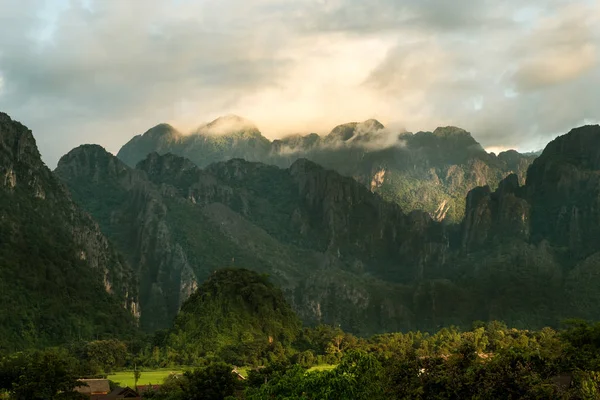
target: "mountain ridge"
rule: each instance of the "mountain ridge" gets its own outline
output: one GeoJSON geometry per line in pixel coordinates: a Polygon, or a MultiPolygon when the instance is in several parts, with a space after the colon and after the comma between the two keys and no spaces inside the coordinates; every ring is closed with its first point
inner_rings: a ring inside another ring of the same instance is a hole
{"type": "MultiPolygon", "coordinates": [[[[523,183],[527,167],[535,157],[522,155],[516,152],[504,152],[497,156],[486,152],[470,133],[460,128],[450,126],[438,128],[432,132],[394,133],[378,121],[373,119],[360,122],[352,122],[339,125],[323,136],[313,133],[305,135],[292,135],[271,141],[265,138],[254,124],[234,115],[227,132],[214,135],[200,129],[189,135],[179,134],[175,140],[157,143],[149,132],[125,144],[117,156],[132,168],[149,153],[154,152],[161,154],[171,153],[187,158],[202,168],[212,163],[237,158],[274,165],[287,169],[297,158],[306,158],[342,174],[352,177],[371,190],[380,194],[388,200],[398,203],[405,211],[424,210],[436,219],[456,223],[462,219],[466,194],[474,187],[489,184],[494,188],[508,174],[515,173],[523,183]]],[[[218,119],[206,125],[220,123],[218,119]]]]}
{"type": "MultiPolygon", "coordinates": [[[[594,149],[600,145],[600,128],[594,125],[564,136],[548,147],[529,170],[526,183],[522,172],[504,175],[493,188],[487,183],[485,166],[498,162],[528,165],[512,151],[496,156],[474,149],[479,158],[469,159],[466,170],[449,163],[447,180],[467,179],[483,185],[470,189],[464,199],[465,217],[457,224],[440,223],[427,212],[406,210],[348,176],[304,158],[291,160],[287,168],[237,159],[214,163],[203,169],[177,155],[152,153],[137,167],[155,189],[171,238],[188,260],[197,284],[213,268],[240,265],[261,272],[270,272],[304,322],[342,324],[347,330],[361,334],[403,329],[428,329],[450,324],[462,325],[473,320],[504,320],[513,325],[523,327],[555,326],[562,316],[598,316],[590,304],[600,296],[590,285],[598,280],[594,272],[599,258],[593,247],[594,227],[581,221],[597,221],[594,190],[598,173],[594,149]],[[580,188],[580,204],[573,203],[564,187],[580,188]],[[573,157],[572,153],[585,147],[588,155],[573,157]],[[210,253],[221,246],[220,257],[210,253]],[[579,286],[589,288],[584,292],[574,289],[579,286]]],[[[425,145],[421,151],[428,154],[427,160],[451,163],[453,157],[465,157],[463,152],[452,153],[451,149],[425,145]]],[[[451,128],[436,135],[451,140],[458,138],[458,149],[471,146],[472,142],[462,131],[451,128]]],[[[417,142],[437,140],[432,132],[401,136],[417,142]]],[[[412,164],[410,157],[397,162],[412,164]]],[[[156,230],[154,243],[161,243],[156,230]]]]}
{"type": "MultiPolygon", "coordinates": [[[[122,186],[123,204],[106,217],[92,207],[97,196],[106,196],[107,190],[89,192],[95,185],[93,179],[78,179],[68,173],[76,168],[69,164],[82,158],[74,155],[89,148],[80,147],[61,159],[55,172],[71,189],[84,207],[99,216],[104,231],[118,241],[118,226],[132,226],[133,244],[121,246],[122,251],[129,252],[129,261],[142,276],[152,271],[153,278],[146,282],[141,277],[142,325],[152,329],[154,322],[147,323],[145,316],[151,304],[165,301],[164,293],[172,293],[164,311],[150,311],[151,315],[167,315],[161,320],[168,321],[191,292],[181,292],[180,283],[194,288],[216,268],[236,265],[271,274],[304,320],[314,323],[352,320],[352,325],[373,318],[364,314],[372,300],[384,305],[384,299],[370,300],[355,311],[341,305],[339,300],[366,291],[373,292],[364,298],[371,298],[376,291],[387,293],[396,284],[381,282],[382,276],[417,276],[423,268],[403,268],[387,269],[386,255],[399,260],[412,258],[410,254],[425,251],[427,226],[439,226],[425,213],[404,215],[397,205],[388,203],[352,179],[323,168],[308,160],[298,160],[288,169],[236,159],[214,164],[203,170],[181,157],[152,153],[133,170],[144,180],[135,187],[122,186]],[[135,256],[145,254],[142,248],[151,249],[149,253],[158,258],[135,256]],[[180,254],[181,263],[168,257],[172,253],[180,254]],[[321,296],[329,296],[331,304],[322,303],[321,296]],[[374,217],[370,221],[358,216],[364,213],[374,217]],[[335,295],[324,284],[338,288],[335,295]],[[143,211],[151,207],[161,211],[150,213],[143,211]],[[365,240],[355,240],[361,234],[365,240]]],[[[408,321],[392,323],[388,316],[378,324],[398,326],[408,321]]],[[[385,306],[393,316],[398,305],[390,304],[385,306]]],[[[98,174],[93,171],[89,171],[90,177],[98,174]]]]}
{"type": "Polygon", "coordinates": [[[0,190],[0,282],[3,308],[0,312],[0,349],[16,349],[56,344],[78,336],[84,338],[107,334],[128,335],[135,331],[134,317],[138,316],[137,285],[128,266],[100,231],[97,224],[73,202],[68,191],[41,160],[32,132],[22,124],[13,120],[6,114],[0,112],[0,176],[4,177],[0,190]]]}

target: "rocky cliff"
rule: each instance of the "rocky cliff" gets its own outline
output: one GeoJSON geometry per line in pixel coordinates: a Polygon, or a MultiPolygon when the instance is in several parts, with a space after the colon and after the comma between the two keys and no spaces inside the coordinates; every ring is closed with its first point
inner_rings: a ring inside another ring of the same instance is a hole
{"type": "MultiPolygon", "coordinates": [[[[594,285],[600,283],[597,273],[600,269],[599,253],[596,245],[600,232],[598,209],[600,165],[600,127],[596,125],[577,128],[551,142],[529,168],[526,185],[520,186],[516,177],[510,176],[501,182],[498,189],[492,193],[488,187],[477,188],[470,192],[467,198],[466,216],[462,224],[462,253],[479,264],[468,269],[488,274],[496,268],[505,270],[497,275],[503,280],[509,279],[529,293],[539,295],[535,303],[539,310],[551,310],[564,317],[598,318],[600,314],[592,305],[600,293],[594,285]]],[[[500,287],[501,280],[494,280],[495,291],[500,287]]],[[[511,297],[503,293],[504,303],[511,297]]],[[[522,303],[511,307],[524,308],[522,303]]],[[[505,303],[498,310],[507,308],[505,303]]],[[[519,299],[523,296],[513,296],[519,299]]]]}
{"type": "MultiPolygon", "coordinates": [[[[579,128],[553,141],[528,170],[526,184],[522,169],[529,163],[514,152],[489,155],[463,129],[451,128],[400,136],[412,150],[407,156],[394,158],[392,150],[385,150],[403,182],[441,182],[442,178],[465,190],[475,184],[485,185],[469,190],[464,199],[464,217],[459,224],[439,223],[431,212],[407,212],[371,187],[385,187],[387,172],[375,174],[368,185],[299,157],[285,168],[237,159],[215,163],[201,169],[192,162],[172,154],[151,153],[132,170],[99,147],[80,147],[62,159],[56,172],[68,185],[79,203],[97,217],[104,232],[117,242],[140,276],[142,320],[147,329],[156,329],[173,315],[192,289],[217,269],[232,265],[270,274],[304,322],[341,324],[344,329],[360,334],[407,329],[433,329],[450,324],[467,326],[474,320],[503,320],[516,327],[556,326],[563,317],[599,318],[594,304],[600,297],[599,257],[593,245],[597,234],[597,177],[600,170],[596,151],[600,146],[600,127],[579,128]],[[106,160],[90,169],[88,159],[106,160]],[[98,184],[98,176],[106,176],[106,184],[98,184]],[[110,198],[120,199],[109,208],[110,198]],[[94,157],[84,155],[93,148],[94,157]],[[518,169],[515,174],[498,173],[518,169]]],[[[364,126],[380,127],[374,122],[337,127],[332,141],[378,140],[379,135],[366,134],[364,126]]],[[[365,160],[370,157],[361,146],[347,145],[347,160],[363,152],[365,160]]],[[[295,137],[300,146],[314,146],[322,140],[315,137],[295,137]]],[[[448,212],[443,205],[438,212],[448,212]]]]}
{"type": "Polygon", "coordinates": [[[290,136],[271,142],[263,137],[255,125],[239,117],[227,116],[218,119],[197,129],[187,136],[164,124],[156,126],[145,133],[134,138],[119,151],[118,157],[132,168],[152,151],[162,155],[170,153],[187,158],[200,167],[205,167],[212,163],[237,158],[261,162],[287,168],[300,158],[305,158],[357,180],[373,192],[378,193],[386,199],[397,203],[407,212],[418,210],[425,211],[437,221],[460,222],[464,213],[466,193],[475,186],[488,185],[494,190],[504,177],[512,173],[516,174],[522,184],[528,166],[535,157],[511,151],[496,155],[487,153],[468,132],[456,127],[443,127],[431,132],[406,133],[398,134],[387,129],[378,121],[372,120],[343,124],[333,128],[329,134],[322,137],[316,134],[290,136]]]}
{"type": "Polygon", "coordinates": [[[0,291],[3,306],[0,312],[0,349],[47,345],[77,337],[86,338],[96,337],[105,333],[127,334],[133,331],[134,319],[139,313],[136,281],[128,265],[116,251],[101,232],[94,220],[73,202],[67,190],[42,162],[31,131],[5,114],[0,112],[0,175],[2,179],[0,187],[0,291]]]}
{"type": "Polygon", "coordinates": [[[420,211],[405,215],[397,205],[388,202],[351,179],[306,160],[299,160],[287,169],[237,159],[214,164],[203,170],[181,157],[152,153],[133,170],[99,147],[81,146],[62,158],[55,172],[70,188],[75,198],[98,219],[104,232],[116,241],[139,275],[142,325],[150,330],[167,326],[193,288],[217,269],[229,266],[239,266],[270,274],[283,289],[290,302],[306,322],[340,323],[357,332],[367,333],[388,329],[398,329],[414,325],[410,296],[391,296],[422,277],[429,266],[444,258],[448,245],[445,228],[420,211]],[[90,169],[90,159],[103,159],[90,169]],[[114,203],[102,199],[118,198],[114,203]],[[97,204],[115,205],[97,208],[97,204]]]}

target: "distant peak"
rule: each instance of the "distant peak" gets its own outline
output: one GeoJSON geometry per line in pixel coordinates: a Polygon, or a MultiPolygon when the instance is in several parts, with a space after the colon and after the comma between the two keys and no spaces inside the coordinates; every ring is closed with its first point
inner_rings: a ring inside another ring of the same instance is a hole
{"type": "Polygon", "coordinates": [[[73,149],[61,158],[58,163],[55,173],[64,180],[68,180],[78,177],[84,177],[93,181],[98,181],[99,177],[116,176],[129,170],[129,168],[116,157],[101,146],[96,144],[84,144],[73,149]]]}
{"type": "Polygon", "coordinates": [[[440,127],[436,128],[433,132],[434,135],[440,137],[451,137],[455,136],[456,137],[462,136],[473,137],[470,133],[463,129],[458,127],[452,126],[447,126],[445,127],[440,127]]]}
{"type": "Polygon", "coordinates": [[[180,133],[171,125],[167,123],[161,123],[146,131],[143,135],[143,137],[147,137],[149,138],[156,139],[164,137],[172,138],[180,136],[180,133]]]}
{"type": "Polygon", "coordinates": [[[239,132],[259,132],[257,126],[251,121],[236,115],[230,114],[218,118],[207,124],[203,125],[198,129],[198,133],[204,133],[220,135],[224,135],[239,132]]]}
{"type": "Polygon", "coordinates": [[[102,156],[108,156],[106,157],[114,156],[108,152],[105,148],[100,145],[96,144],[84,144],[74,148],[66,154],[66,156],[73,155],[82,154],[80,153],[94,154],[102,156]]]}
{"type": "Polygon", "coordinates": [[[384,128],[384,126],[382,123],[375,119],[369,119],[359,124],[359,126],[363,125],[361,126],[370,130],[379,130],[384,128]]]}
{"type": "Polygon", "coordinates": [[[448,126],[444,127],[440,127],[436,128],[432,134],[437,138],[446,140],[458,146],[463,147],[467,147],[481,151],[486,152],[483,148],[473,137],[470,132],[458,127],[452,126],[448,126]]]}
{"type": "Polygon", "coordinates": [[[336,139],[344,141],[348,141],[352,139],[356,136],[361,136],[370,135],[384,128],[384,125],[374,119],[370,119],[362,122],[351,122],[343,124],[337,126],[329,133],[328,138],[329,140],[336,139]]]}
{"type": "Polygon", "coordinates": [[[240,116],[233,114],[226,114],[228,115],[221,116],[217,118],[207,125],[213,125],[221,123],[230,123],[249,124],[253,124],[250,121],[240,116]]]}

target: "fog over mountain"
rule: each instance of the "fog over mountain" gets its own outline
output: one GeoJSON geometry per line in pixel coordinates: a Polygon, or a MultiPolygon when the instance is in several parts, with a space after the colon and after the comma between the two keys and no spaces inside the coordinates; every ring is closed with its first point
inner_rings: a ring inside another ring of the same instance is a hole
{"type": "Polygon", "coordinates": [[[346,0],[261,0],[249,2],[238,0],[117,2],[93,0],[3,0],[0,9],[0,109],[27,123],[38,135],[43,160],[53,168],[60,156],[81,143],[99,143],[115,153],[131,136],[145,132],[148,127],[167,121],[184,133],[219,116],[234,113],[252,120],[270,140],[294,133],[326,133],[337,124],[373,118],[399,130],[431,131],[440,126],[459,126],[473,133],[483,147],[516,148],[521,151],[539,150],[555,136],[581,124],[598,121],[594,112],[600,99],[598,59],[600,0],[503,1],[499,2],[444,1],[346,0]]]}

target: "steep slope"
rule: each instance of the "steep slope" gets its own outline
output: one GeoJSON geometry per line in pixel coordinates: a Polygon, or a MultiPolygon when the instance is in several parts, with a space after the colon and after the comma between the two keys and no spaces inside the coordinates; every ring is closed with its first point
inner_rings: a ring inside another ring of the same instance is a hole
{"type": "Polygon", "coordinates": [[[68,185],[75,201],[87,210],[98,221],[103,232],[113,241],[132,267],[139,281],[140,325],[145,330],[161,329],[170,326],[173,317],[181,305],[180,297],[187,297],[196,287],[196,279],[184,252],[172,237],[172,233],[166,220],[167,208],[160,190],[149,182],[144,172],[131,169],[101,147],[96,145],[84,145],[69,153],[61,159],[54,173],[68,185]]]}
{"type": "Polygon", "coordinates": [[[600,194],[600,125],[577,128],[551,142],[529,168],[526,186],[519,186],[516,177],[509,177],[501,183],[499,189],[492,193],[488,188],[477,188],[469,194],[465,219],[462,226],[462,251],[473,260],[470,271],[477,275],[484,274],[489,286],[481,289],[489,294],[496,293],[495,317],[511,309],[516,312],[510,317],[521,321],[538,319],[538,324],[550,324],[553,313],[561,318],[579,317],[589,319],[600,319],[600,313],[595,305],[600,298],[600,254],[596,245],[600,227],[598,198],[600,194]],[[512,287],[511,291],[498,292],[502,286],[512,287]],[[484,267],[476,268],[475,263],[484,267]]]}
{"type": "MultiPolygon", "coordinates": [[[[201,168],[179,156],[151,154],[133,170],[95,146],[106,161],[101,171],[127,171],[121,178],[109,177],[125,197],[107,218],[102,216],[103,207],[93,209],[111,191],[94,189],[99,171],[78,166],[85,147],[76,150],[62,160],[57,171],[84,206],[99,217],[103,230],[118,240],[117,233],[126,228],[133,232],[123,248],[138,267],[143,281],[146,275],[139,266],[142,260],[154,271],[152,299],[170,307],[160,315],[173,316],[190,291],[181,291],[184,280],[190,289],[222,267],[239,266],[270,275],[304,322],[341,324],[344,329],[360,334],[407,329],[434,329],[451,324],[467,326],[474,320],[503,320],[516,327],[533,328],[556,325],[566,317],[600,318],[596,305],[600,298],[600,255],[595,246],[599,222],[597,212],[600,136],[600,126],[581,127],[551,142],[529,169],[525,186],[522,177],[513,173],[498,181],[495,191],[488,186],[472,188],[464,200],[465,216],[459,225],[441,224],[422,211],[405,214],[397,204],[388,201],[355,180],[304,159],[295,160],[288,169],[235,159],[201,168]],[[171,254],[179,254],[191,271],[185,280],[171,254]],[[78,181],[69,171],[87,171],[78,181]]],[[[416,151],[408,157],[454,166],[475,160],[483,166],[497,158],[482,151],[467,132],[449,127],[429,133],[402,136],[404,141],[415,141],[426,157],[416,151]],[[449,140],[443,148],[430,144],[449,140]]],[[[510,168],[527,164],[514,151],[497,156],[510,168]]],[[[356,137],[359,124],[340,128],[335,131],[342,139],[356,137]]],[[[489,183],[483,169],[470,172],[470,182],[489,183]]],[[[312,139],[295,138],[299,144],[313,146],[312,139]]]]}
{"type": "Polygon", "coordinates": [[[297,139],[291,143],[286,140],[279,141],[272,152],[272,163],[284,167],[298,157],[305,157],[319,164],[354,178],[372,191],[380,194],[387,200],[395,202],[405,211],[419,210],[426,211],[437,221],[460,222],[464,214],[466,194],[476,186],[488,185],[495,188],[502,179],[511,173],[515,173],[523,184],[526,170],[534,157],[521,155],[514,151],[502,153],[497,156],[486,152],[469,133],[459,128],[451,127],[439,128],[432,132],[405,133],[395,136],[376,121],[369,120],[361,124],[347,124],[337,127],[317,145],[302,147],[302,142],[297,139]]]}
{"type": "Polygon", "coordinates": [[[380,194],[387,200],[396,202],[406,211],[423,210],[439,221],[459,222],[463,216],[466,193],[475,186],[488,185],[495,188],[502,179],[511,173],[515,173],[522,184],[528,166],[536,156],[509,151],[496,155],[487,153],[467,131],[453,127],[439,128],[432,132],[405,133],[398,135],[385,128],[379,121],[371,120],[343,124],[336,127],[327,135],[323,137],[313,133],[305,136],[295,135],[270,142],[261,135],[257,127],[240,117],[229,116],[220,118],[196,130],[189,135],[175,134],[166,130],[160,125],[133,139],[122,148],[117,156],[132,167],[152,152],[162,154],[171,153],[188,158],[198,166],[205,167],[212,163],[237,158],[266,163],[288,168],[298,159],[305,158],[357,180],[372,191],[380,194]],[[164,132],[158,140],[157,131],[164,132]]]}
{"type": "Polygon", "coordinates": [[[5,114],[0,112],[0,304],[0,350],[13,350],[28,347],[55,344],[76,338],[86,339],[107,334],[114,335],[131,334],[134,329],[134,315],[138,313],[136,284],[129,267],[110,245],[93,220],[73,203],[67,191],[42,162],[31,131],[5,114]]]}

